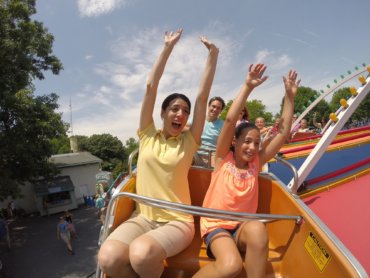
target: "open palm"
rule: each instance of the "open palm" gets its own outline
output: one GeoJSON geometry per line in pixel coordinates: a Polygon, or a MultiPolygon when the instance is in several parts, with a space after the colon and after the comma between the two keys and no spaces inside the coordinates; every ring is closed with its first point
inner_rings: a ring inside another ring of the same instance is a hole
{"type": "Polygon", "coordinates": [[[263,64],[258,64],[254,67],[253,68],[253,64],[249,66],[249,71],[248,76],[246,82],[247,86],[251,88],[254,88],[258,86],[264,82],[268,77],[263,75],[267,67],[263,64]]]}
{"type": "Polygon", "coordinates": [[[168,46],[174,46],[180,38],[182,34],[183,30],[182,28],[181,28],[176,31],[178,32],[165,32],[165,44],[168,46]]]}
{"type": "Polygon", "coordinates": [[[285,78],[284,76],[283,79],[284,83],[286,91],[286,92],[289,96],[294,98],[298,90],[299,85],[301,80],[298,80],[297,82],[297,77],[298,75],[296,71],[292,70],[290,70],[285,78]]]}

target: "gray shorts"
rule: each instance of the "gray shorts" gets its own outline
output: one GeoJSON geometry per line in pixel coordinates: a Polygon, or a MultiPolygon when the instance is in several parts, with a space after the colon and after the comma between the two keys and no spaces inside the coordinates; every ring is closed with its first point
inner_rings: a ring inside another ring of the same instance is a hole
{"type": "Polygon", "coordinates": [[[60,236],[65,243],[66,241],[66,243],[70,241],[70,232],[65,232],[67,233],[60,233],[60,236]]]}
{"type": "Polygon", "coordinates": [[[157,222],[146,218],[134,212],[130,218],[119,226],[108,236],[107,240],[117,240],[129,245],[133,240],[142,235],[148,235],[158,242],[166,252],[168,258],[179,253],[189,246],[194,236],[194,223],[192,222],[173,221],[167,222],[157,222]]]}

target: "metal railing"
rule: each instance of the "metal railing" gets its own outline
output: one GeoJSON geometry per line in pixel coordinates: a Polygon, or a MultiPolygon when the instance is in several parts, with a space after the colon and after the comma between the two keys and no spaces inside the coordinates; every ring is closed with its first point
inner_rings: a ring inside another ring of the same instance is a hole
{"type": "MultiPolygon", "coordinates": [[[[302,220],[302,216],[294,215],[270,214],[247,213],[241,212],[233,212],[224,210],[220,210],[171,202],[138,195],[133,193],[126,192],[122,192],[113,196],[107,207],[105,220],[100,234],[99,243],[103,243],[109,234],[110,217],[116,201],[120,198],[130,198],[139,203],[163,209],[176,211],[197,216],[238,221],[257,220],[265,223],[282,220],[292,220],[296,222],[296,224],[300,224],[302,220]]],[[[280,157],[276,156],[276,160],[289,167],[293,171],[294,179],[297,182],[298,178],[297,172],[293,165],[280,157]]],[[[138,154],[138,148],[129,155],[129,174],[131,178],[133,174],[132,165],[133,158],[138,154]]],[[[297,185],[288,191],[296,198],[297,185]]],[[[102,277],[102,274],[99,265],[97,265],[96,276],[98,278],[102,277]]],[[[209,157],[211,157],[211,152],[209,152],[209,157]]]]}
{"type": "Polygon", "coordinates": [[[297,194],[298,186],[298,172],[294,165],[289,162],[278,155],[276,155],[275,158],[277,161],[283,164],[289,168],[292,171],[293,175],[293,182],[291,186],[290,185],[287,187],[289,192],[296,198],[299,198],[297,194]]]}
{"type": "Polygon", "coordinates": [[[197,216],[221,219],[233,220],[235,221],[258,220],[262,222],[271,222],[279,220],[294,220],[298,224],[301,222],[302,218],[301,216],[288,215],[274,214],[259,214],[255,213],[233,212],[224,210],[220,210],[176,203],[138,195],[133,193],[125,192],[121,192],[114,196],[111,200],[108,206],[106,213],[106,220],[103,227],[102,239],[105,240],[108,235],[109,229],[109,217],[111,213],[114,203],[118,198],[125,197],[130,198],[139,203],[143,203],[143,204],[164,209],[177,211],[197,216]]]}

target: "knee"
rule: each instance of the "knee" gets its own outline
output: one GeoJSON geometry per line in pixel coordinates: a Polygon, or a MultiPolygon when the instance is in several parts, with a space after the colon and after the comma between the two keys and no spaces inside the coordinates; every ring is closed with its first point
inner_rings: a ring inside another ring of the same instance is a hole
{"type": "Polygon", "coordinates": [[[224,258],[221,260],[216,260],[216,267],[217,271],[220,275],[220,277],[234,277],[236,276],[242,271],[243,267],[243,262],[240,256],[232,256],[224,258]]]}
{"type": "Polygon", "coordinates": [[[130,245],[130,260],[131,264],[134,268],[135,269],[141,266],[145,266],[149,264],[157,263],[163,260],[166,256],[164,250],[160,250],[158,249],[162,249],[153,242],[149,240],[145,240],[141,239],[142,240],[137,240],[133,241],[130,245]]]}
{"type": "Polygon", "coordinates": [[[98,264],[102,271],[110,276],[114,276],[114,274],[119,272],[121,268],[128,264],[128,262],[125,258],[129,256],[125,254],[125,248],[120,245],[123,243],[118,243],[114,241],[105,241],[101,247],[98,254],[98,264]]]}
{"type": "Polygon", "coordinates": [[[258,249],[263,249],[267,248],[268,242],[268,237],[267,230],[265,224],[259,221],[254,221],[250,226],[248,230],[248,237],[249,239],[248,243],[248,247],[250,247],[258,249]]]}

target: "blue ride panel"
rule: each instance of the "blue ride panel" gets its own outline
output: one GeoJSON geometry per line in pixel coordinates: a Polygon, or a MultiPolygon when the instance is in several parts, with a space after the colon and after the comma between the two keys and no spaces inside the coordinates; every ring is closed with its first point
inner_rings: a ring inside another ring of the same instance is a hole
{"type": "MultiPolygon", "coordinates": [[[[340,149],[324,153],[324,154],[312,170],[308,176],[306,180],[309,180],[338,170],[349,166],[354,164],[358,162],[369,158],[370,154],[370,143],[368,144],[363,144],[363,145],[340,149]]],[[[269,162],[269,172],[274,174],[282,181],[287,185],[289,183],[293,176],[291,172],[287,167],[280,163],[276,162],[269,162]]],[[[306,156],[301,158],[289,159],[288,161],[298,170],[306,159],[306,156]]]]}

